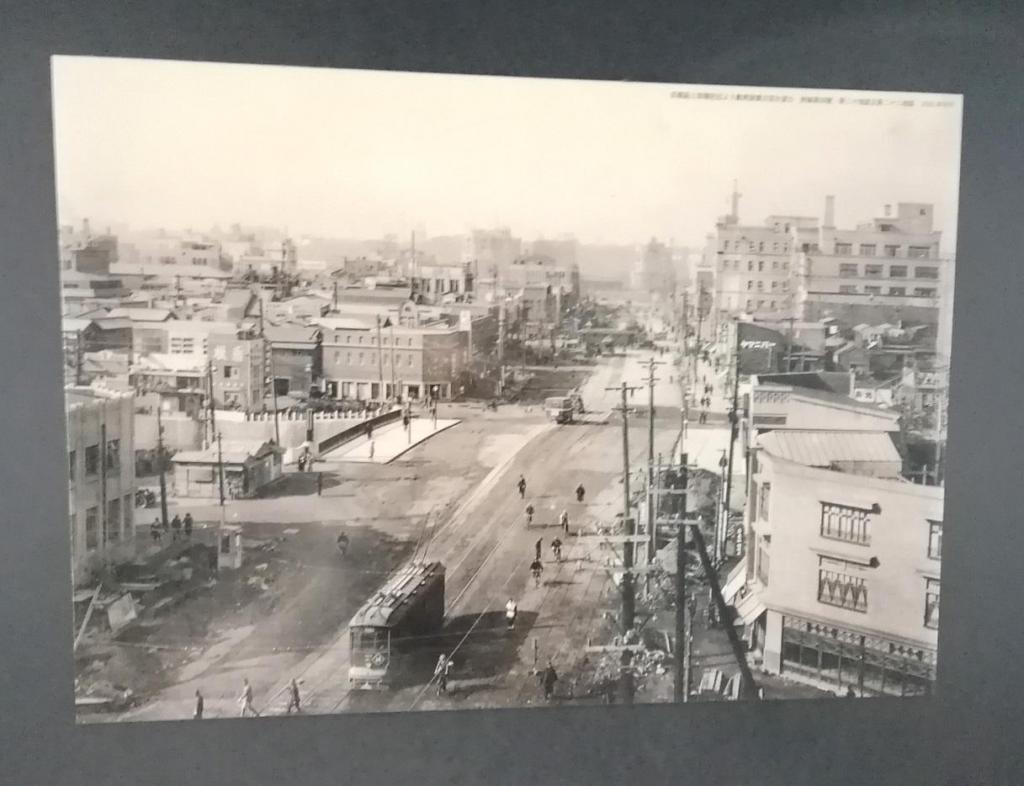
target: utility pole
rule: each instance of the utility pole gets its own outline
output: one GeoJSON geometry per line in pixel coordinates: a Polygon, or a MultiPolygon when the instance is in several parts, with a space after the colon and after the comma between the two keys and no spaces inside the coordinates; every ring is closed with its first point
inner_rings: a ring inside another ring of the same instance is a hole
{"type": "Polygon", "coordinates": [[[791,316],[786,319],[789,327],[787,335],[787,342],[786,357],[785,370],[787,373],[791,372],[792,368],[791,358],[793,341],[794,337],[793,332],[793,325],[795,318],[791,316]]]}
{"type": "Polygon", "coordinates": [[[502,396],[505,376],[504,357],[506,310],[506,302],[503,297],[499,304],[498,344],[497,348],[499,377],[498,388],[498,394],[502,396]]]}
{"type": "Polygon", "coordinates": [[[692,621],[689,609],[686,582],[686,572],[687,556],[685,547],[687,532],[686,518],[688,479],[688,457],[686,453],[681,453],[681,486],[680,505],[681,515],[677,538],[676,577],[675,642],[675,672],[674,699],[677,703],[688,702],[691,676],[690,637],[692,621]]]}
{"type": "Polygon", "coordinates": [[[208,362],[208,389],[209,387],[208,403],[209,419],[210,423],[209,440],[208,444],[212,445],[217,433],[216,429],[215,416],[214,385],[214,380],[213,376],[214,370],[212,360],[208,362]]]}
{"type": "Polygon", "coordinates": [[[83,367],[84,351],[82,335],[82,331],[76,331],[75,352],[75,384],[80,387],[83,383],[83,367]]]}
{"type": "MultiPolygon", "coordinates": [[[[276,388],[276,372],[272,344],[266,341],[264,326],[264,309],[262,295],[258,300],[259,306],[259,321],[260,339],[263,343],[262,347],[264,362],[264,380],[268,379],[266,371],[269,364],[269,380],[272,394],[274,425],[275,445],[280,446],[280,440],[278,406],[276,388]]],[[[265,411],[265,403],[261,410],[265,411]]],[[[263,396],[265,402],[265,392],[263,396]]]]}
{"type": "Polygon", "coordinates": [[[166,530],[168,526],[168,516],[166,486],[163,438],[162,413],[162,405],[158,399],[157,410],[157,466],[159,477],[160,505],[161,513],[161,526],[166,530]]]}
{"type": "MultiPolygon", "coordinates": [[[[628,397],[638,386],[629,386],[624,380],[619,388],[607,388],[606,390],[620,390],[623,434],[623,534],[632,537],[635,533],[635,523],[631,515],[629,443],[628,432],[628,397]]],[[[621,630],[624,635],[634,627],[635,601],[632,571],[633,567],[634,545],[630,540],[623,544],[623,575],[621,587],[621,630]]]]}
{"type": "Polygon", "coordinates": [[[217,433],[216,436],[218,459],[219,501],[221,512],[221,518],[223,524],[224,516],[225,496],[224,471],[222,453],[222,437],[220,433],[217,433]]]}
{"type": "Polygon", "coordinates": [[[108,517],[107,484],[108,460],[106,413],[106,401],[101,403],[100,445],[99,443],[100,457],[100,511],[102,540],[101,547],[105,548],[107,543],[108,529],[109,524],[108,517]]]}
{"type": "Polygon", "coordinates": [[[384,400],[384,386],[383,363],[383,351],[381,327],[381,318],[379,313],[376,318],[378,367],[379,377],[379,388],[378,393],[380,400],[384,400]]]}
{"type": "Polygon", "coordinates": [[[693,367],[693,378],[695,382],[697,378],[698,361],[701,353],[701,347],[703,312],[704,289],[701,285],[698,292],[697,305],[697,331],[695,339],[693,367]]]}
{"type": "Polygon", "coordinates": [[[394,323],[389,319],[388,318],[388,324],[390,333],[391,365],[392,398],[397,401],[399,396],[396,385],[395,351],[394,323]]]}
{"type": "Polygon", "coordinates": [[[728,452],[726,481],[723,516],[716,538],[715,549],[716,564],[721,564],[724,556],[724,546],[726,538],[733,481],[733,474],[735,447],[738,433],[739,414],[738,401],[740,370],[740,324],[738,320],[734,323],[736,328],[735,363],[733,385],[732,406],[729,414],[730,428],[730,440],[728,452]]]}
{"type": "MultiPolygon", "coordinates": [[[[648,377],[647,381],[649,393],[648,432],[648,451],[647,474],[648,478],[647,501],[647,524],[646,529],[649,541],[653,545],[652,541],[655,519],[655,497],[654,492],[655,486],[661,481],[655,477],[654,454],[654,385],[657,380],[654,375],[655,365],[663,365],[651,358],[648,364],[648,377]]],[[[653,551],[649,551],[649,556],[653,555],[653,551]]],[[[649,586],[649,577],[645,586],[649,586]]]]}

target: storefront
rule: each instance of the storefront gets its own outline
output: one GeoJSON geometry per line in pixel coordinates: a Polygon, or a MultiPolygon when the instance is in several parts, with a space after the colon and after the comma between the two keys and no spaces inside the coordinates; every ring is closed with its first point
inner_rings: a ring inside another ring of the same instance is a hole
{"type": "Polygon", "coordinates": [[[783,616],[781,672],[783,676],[805,677],[830,684],[843,691],[852,688],[859,695],[883,695],[906,696],[927,695],[932,692],[935,679],[936,655],[935,650],[791,616],[783,616]]]}

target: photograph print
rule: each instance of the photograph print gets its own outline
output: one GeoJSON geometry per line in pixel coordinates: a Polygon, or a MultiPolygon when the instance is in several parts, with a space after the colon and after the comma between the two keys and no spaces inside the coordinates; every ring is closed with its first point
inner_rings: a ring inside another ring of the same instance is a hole
{"type": "Polygon", "coordinates": [[[53,109],[66,425],[75,717],[79,723],[521,707],[926,696],[935,693],[962,106],[960,95],[537,79],[63,56],[52,58],[53,109]]]}

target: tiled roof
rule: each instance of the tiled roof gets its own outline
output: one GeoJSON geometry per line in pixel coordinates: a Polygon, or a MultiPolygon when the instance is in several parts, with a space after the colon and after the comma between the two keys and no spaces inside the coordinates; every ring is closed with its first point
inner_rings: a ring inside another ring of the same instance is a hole
{"type": "Polygon", "coordinates": [[[806,431],[781,429],[762,435],[759,440],[761,447],[770,454],[793,462],[813,467],[829,467],[838,462],[900,463],[902,459],[888,433],[873,431],[806,431]]]}

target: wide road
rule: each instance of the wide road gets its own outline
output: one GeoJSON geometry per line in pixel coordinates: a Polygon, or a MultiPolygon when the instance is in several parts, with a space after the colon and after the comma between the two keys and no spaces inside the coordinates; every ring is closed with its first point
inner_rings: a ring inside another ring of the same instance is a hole
{"type": "MultiPolygon", "coordinates": [[[[300,601],[288,602],[272,620],[239,629],[237,641],[227,636],[216,652],[206,652],[166,691],[124,719],[163,719],[188,717],[192,691],[203,688],[209,717],[233,715],[242,675],[254,683],[257,707],[267,716],[285,712],[284,684],[294,676],[302,680],[304,710],[309,713],[392,710],[452,705],[429,691],[430,667],[441,648],[454,654],[461,706],[524,704],[534,692],[533,652],[563,661],[579,646],[604,608],[616,605],[607,571],[576,570],[576,561],[554,565],[549,547],[559,512],[567,508],[573,531],[613,524],[622,507],[622,430],[617,413],[607,425],[553,425],[539,412],[504,408],[498,413],[454,412],[464,423],[418,446],[390,470],[362,464],[358,476],[336,488],[342,497],[297,497],[252,502],[251,521],[259,517],[263,533],[298,519],[309,522],[295,538],[330,538],[333,526],[315,506],[353,505],[368,514],[368,508],[380,509],[370,526],[389,527],[385,513],[407,513],[394,536],[421,541],[419,554],[447,566],[447,633],[433,650],[423,651],[422,670],[410,685],[385,695],[350,691],[347,680],[349,636],[345,621],[374,588],[365,584],[345,585],[342,612],[331,611],[342,601],[309,584],[300,601]],[[301,625],[327,614],[338,626],[308,651],[266,651],[281,626],[301,625]],[[518,599],[521,620],[513,637],[494,639],[507,597],[518,599]],[[545,584],[535,588],[527,572],[537,538],[544,538],[545,584]],[[374,484],[384,497],[367,506],[364,472],[390,472],[397,482],[374,484]],[[414,499],[410,499],[399,474],[415,468],[414,499]],[[524,510],[528,501],[536,507],[536,528],[526,530],[524,510]],[[507,438],[488,436],[496,424],[511,417],[507,438]],[[528,481],[527,500],[521,500],[514,484],[521,473],[528,481]],[[577,504],[572,492],[581,481],[588,490],[585,504],[577,504]],[[479,434],[476,446],[466,443],[466,433],[479,434]]],[[[623,371],[638,369],[637,357],[603,361],[590,380],[588,409],[608,409],[617,403],[616,393],[602,390],[621,383],[623,371]]],[[[631,460],[638,471],[646,460],[647,419],[633,417],[630,429],[631,460]]],[[[669,454],[678,434],[678,416],[658,417],[656,451],[669,454]]],[[[567,541],[566,556],[582,556],[580,548],[567,541]]],[[[334,522],[352,516],[331,510],[334,522]]],[[[353,473],[353,464],[338,473],[353,473]]]]}

